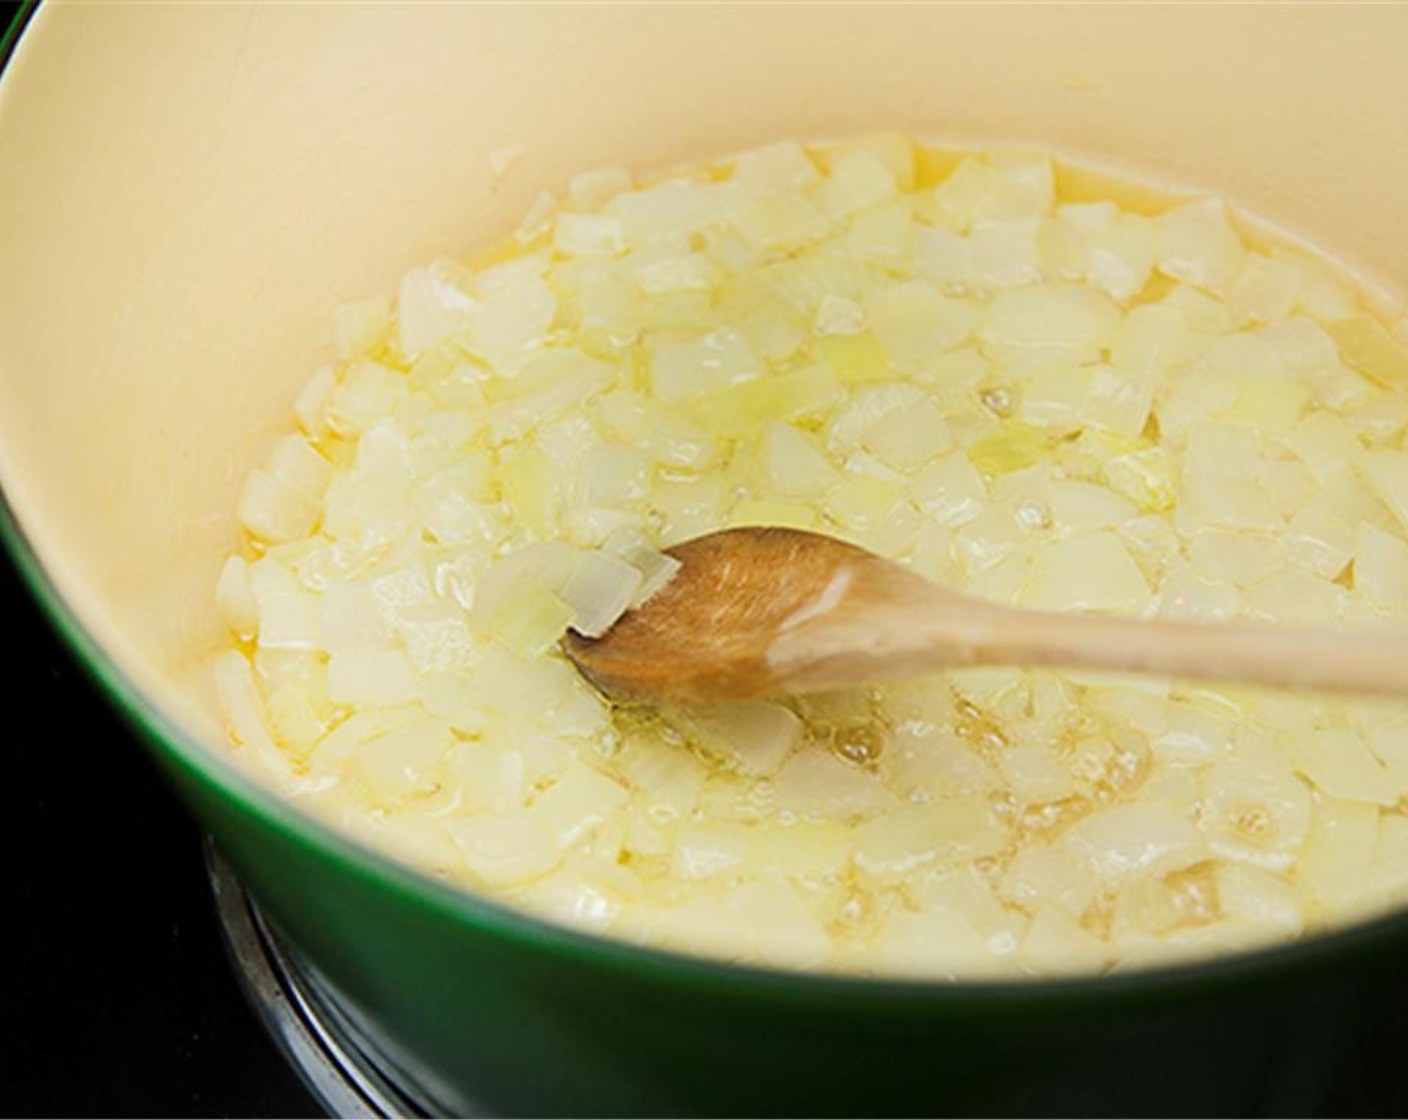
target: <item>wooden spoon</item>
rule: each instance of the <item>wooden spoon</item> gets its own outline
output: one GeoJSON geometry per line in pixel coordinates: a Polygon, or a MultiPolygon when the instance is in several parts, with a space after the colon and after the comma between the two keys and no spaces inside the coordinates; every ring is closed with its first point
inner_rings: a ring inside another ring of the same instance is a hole
{"type": "Polygon", "coordinates": [[[1348,632],[1241,624],[1208,624],[1018,610],[952,592],[873,554],[825,535],[784,528],[736,528],[699,537],[666,550],[683,565],[669,584],[595,640],[569,632],[563,648],[584,675],[609,695],[627,699],[692,703],[736,700],[828,690],[938,670],[981,665],[1058,666],[1408,697],[1408,632],[1348,632]]]}

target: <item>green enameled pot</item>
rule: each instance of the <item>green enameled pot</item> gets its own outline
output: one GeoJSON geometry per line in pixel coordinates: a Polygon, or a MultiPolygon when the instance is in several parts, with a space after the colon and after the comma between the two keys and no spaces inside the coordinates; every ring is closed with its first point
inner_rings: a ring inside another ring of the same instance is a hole
{"type": "Polygon", "coordinates": [[[600,163],[669,164],[783,137],[814,137],[885,127],[974,142],[1028,140],[1214,189],[1335,251],[1375,283],[1408,284],[1407,8],[1358,6],[772,5],[52,4],[29,13],[0,83],[0,464],[7,540],[36,593],[292,945],[371,1045],[438,1109],[535,1113],[1233,1113],[1321,1108],[1375,1053],[1372,1038],[1397,996],[1408,918],[1397,914],[1328,937],[1213,963],[1092,980],[971,984],[880,982],[751,970],[642,950],[558,929],[440,885],[338,836],[243,777],[222,759],[207,667],[222,638],[210,598],[221,558],[238,540],[233,513],[242,476],[285,424],[294,392],[322,355],[329,307],[392,286],[405,266],[442,253],[469,253],[509,231],[538,191],[600,163]],[[488,153],[512,147],[523,154],[502,179],[491,174],[488,153]]]}

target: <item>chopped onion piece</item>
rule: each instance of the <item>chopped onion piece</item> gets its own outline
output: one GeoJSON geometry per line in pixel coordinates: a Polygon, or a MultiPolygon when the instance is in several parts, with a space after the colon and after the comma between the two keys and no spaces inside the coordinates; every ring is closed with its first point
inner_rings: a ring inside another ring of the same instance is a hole
{"type": "Polygon", "coordinates": [[[1230,305],[1245,317],[1261,322],[1281,321],[1293,311],[1300,297],[1301,274],[1299,270],[1285,262],[1249,252],[1228,295],[1230,305]]]}
{"type": "Polygon", "coordinates": [[[470,324],[475,308],[474,300],[434,268],[418,268],[408,271],[402,279],[396,309],[399,348],[404,355],[413,356],[437,344],[470,324]]]}
{"type": "Polygon", "coordinates": [[[395,370],[377,362],[362,360],[351,364],[328,406],[327,414],[329,426],[343,436],[362,433],[395,410],[407,393],[405,378],[395,370]]]}
{"type": "Polygon", "coordinates": [[[651,383],[655,394],[665,401],[680,401],[756,378],[763,368],[744,338],[730,329],[706,334],[693,342],[668,344],[655,349],[651,364],[651,383]]]}
{"type": "Polygon", "coordinates": [[[1057,909],[1071,916],[1078,916],[1086,912],[1095,901],[1098,887],[1096,878],[1086,867],[1063,848],[1054,846],[1038,846],[1021,849],[1008,868],[1001,886],[1002,895],[1015,904],[1030,909],[1057,909]]]}
{"type": "Polygon", "coordinates": [[[561,857],[560,849],[546,828],[527,812],[496,817],[450,821],[445,825],[470,871],[487,885],[500,887],[516,885],[541,877],[558,865],[561,857]]]}
{"type": "Polygon", "coordinates": [[[662,552],[647,548],[636,548],[621,557],[641,574],[641,580],[629,603],[631,609],[638,608],[669,584],[681,567],[680,561],[662,552]]]}
{"type": "Polygon", "coordinates": [[[1079,784],[1075,776],[1064,766],[1051,749],[1044,747],[1011,748],[1002,754],[1001,769],[1011,793],[1023,804],[1036,804],[1059,801],[1079,793],[1079,784]]]}
{"type": "Polygon", "coordinates": [[[1189,866],[1203,857],[1206,843],[1202,834],[1186,817],[1168,805],[1151,802],[1122,805],[1102,812],[1080,823],[1068,833],[1064,843],[1068,850],[1085,861],[1092,870],[1103,879],[1114,880],[1136,873],[1151,871],[1166,872],[1189,866]]]}
{"type": "Polygon", "coordinates": [[[817,167],[800,144],[793,142],[780,142],[743,153],[735,162],[732,182],[745,192],[757,194],[767,194],[790,191],[808,186],[819,178],[817,167]]]}
{"type": "Polygon", "coordinates": [[[386,705],[405,703],[417,698],[421,687],[419,678],[404,653],[396,650],[362,650],[340,653],[331,659],[328,666],[327,683],[329,699],[338,704],[386,705]]]}
{"type": "Polygon", "coordinates": [[[1408,615],[1408,545],[1399,537],[1387,533],[1368,522],[1361,522],[1354,534],[1354,589],[1379,608],[1396,615],[1408,615]]]}
{"type": "Polygon", "coordinates": [[[997,177],[993,167],[981,159],[970,157],[961,161],[951,174],[933,188],[928,199],[919,200],[925,216],[939,225],[958,233],[966,231],[972,224],[976,213],[982,205],[997,177]]]}
{"type": "Polygon", "coordinates": [[[826,959],[830,949],[830,939],[791,885],[775,878],[763,878],[738,888],[730,895],[726,905],[741,931],[746,954],[756,959],[776,960],[795,967],[814,965],[826,959]]]}
{"type": "Polygon", "coordinates": [[[255,470],[246,480],[239,504],[239,518],[244,527],[255,536],[265,541],[273,542],[294,540],[306,536],[316,523],[319,513],[316,498],[277,475],[255,470]]]}
{"type": "Polygon", "coordinates": [[[871,153],[860,150],[844,151],[831,161],[827,176],[812,189],[811,193],[821,211],[830,219],[844,217],[888,199],[897,193],[897,185],[893,173],[871,153]]]}
{"type": "Polygon", "coordinates": [[[1288,739],[1287,747],[1299,770],[1327,795],[1344,801],[1369,802],[1385,806],[1394,804],[1399,797],[1382,765],[1367,749],[1355,732],[1336,730],[1307,730],[1288,739]]]}
{"type": "Polygon", "coordinates": [[[1378,320],[1366,314],[1360,314],[1328,323],[1325,328],[1334,340],[1346,364],[1376,382],[1390,388],[1401,389],[1408,385],[1408,343],[1398,338],[1378,320]]]}
{"type": "Polygon", "coordinates": [[[259,625],[260,611],[251,587],[248,563],[241,557],[236,555],[228,558],[221,571],[216,588],[216,598],[226,625],[236,635],[247,637],[256,633],[259,625]]]}
{"type": "Polygon", "coordinates": [[[1059,910],[1043,908],[1036,912],[1020,949],[1024,965],[1039,974],[1059,974],[1084,971],[1097,971],[1115,955],[1111,947],[1093,937],[1072,918],[1059,910]]]}
{"type": "Polygon", "coordinates": [[[1031,579],[1023,595],[1024,604],[1038,609],[1059,610],[1103,610],[1139,613],[1148,607],[1151,597],[1149,586],[1118,536],[1108,532],[1097,532],[1056,542],[1037,553],[1031,579]]]}
{"type": "Polygon", "coordinates": [[[644,577],[640,570],[624,560],[599,552],[588,552],[582,556],[561,591],[561,599],[574,613],[573,629],[588,637],[597,637],[606,632],[628,608],[640,590],[644,577]]]}
{"type": "Polygon", "coordinates": [[[981,513],[987,494],[983,483],[968,458],[961,454],[949,454],[920,471],[911,486],[911,495],[915,503],[942,525],[950,527],[958,527],[972,520],[981,513]]]}
{"type": "Polygon", "coordinates": [[[802,730],[798,717],[790,710],[779,705],[757,701],[694,709],[679,714],[679,723],[702,749],[750,775],[774,774],[799,740],[802,730]]]}
{"type": "Polygon", "coordinates": [[[619,194],[633,187],[632,175],[624,168],[619,166],[607,166],[576,174],[568,183],[568,197],[574,207],[586,211],[599,208],[619,194]]]}
{"type": "Polygon", "coordinates": [[[930,359],[956,347],[966,339],[975,325],[977,314],[969,304],[945,296],[928,284],[915,281],[881,287],[865,302],[867,319],[894,366],[902,370],[917,368],[930,359]]]}
{"type": "Polygon", "coordinates": [[[381,803],[389,803],[417,794],[429,793],[436,785],[436,770],[455,740],[449,726],[439,720],[427,719],[368,740],[349,756],[347,767],[372,793],[373,799],[381,803]]]}
{"type": "Polygon", "coordinates": [[[236,744],[247,746],[259,753],[277,758],[277,751],[268,731],[253,673],[247,658],[235,651],[227,651],[219,656],[214,663],[213,670],[218,697],[236,744]]]}
{"type": "Polygon", "coordinates": [[[1220,200],[1209,199],[1188,204],[1166,213],[1157,219],[1160,237],[1158,267],[1166,275],[1217,292],[1228,291],[1242,267],[1245,251],[1239,238],[1227,219],[1225,207],[1220,200]]]}
{"type": "Polygon", "coordinates": [[[1342,419],[1328,412],[1313,412],[1302,419],[1286,436],[1286,444],[1304,461],[1321,485],[1325,485],[1347,472],[1352,462],[1360,455],[1362,448],[1351,427],[1342,419]]]}
{"type": "Polygon", "coordinates": [[[629,795],[621,785],[591,767],[578,763],[571,763],[549,789],[535,799],[528,815],[564,848],[576,845],[609,818],[614,811],[624,805],[629,795]]]}
{"type": "Polygon", "coordinates": [[[968,860],[989,855],[1002,849],[1009,840],[1008,830],[996,816],[987,798],[955,798],[920,806],[899,809],[861,824],[855,830],[855,864],[867,876],[885,882],[895,882],[926,867],[957,859],[968,860]]]}
{"type": "Polygon", "coordinates": [[[1335,580],[1346,567],[1355,554],[1355,534],[1346,523],[1314,506],[1305,506],[1292,518],[1287,528],[1286,553],[1288,560],[1315,575],[1330,580],[1335,580]]]}
{"type": "Polygon", "coordinates": [[[1157,374],[1188,364],[1195,356],[1199,347],[1182,311],[1166,305],[1151,304],[1135,307],[1122,322],[1115,333],[1111,347],[1111,359],[1115,367],[1137,376],[1157,374]]]}
{"type": "Polygon", "coordinates": [[[1316,807],[1305,847],[1296,866],[1296,876],[1324,906],[1336,909],[1349,906],[1362,897],[1369,877],[1380,828],[1380,809],[1373,804],[1335,801],[1327,801],[1316,807]]]}
{"type": "Polygon", "coordinates": [[[812,200],[799,191],[759,198],[745,205],[734,218],[734,227],[744,244],[757,252],[774,256],[798,249],[823,237],[828,227],[827,218],[812,200]]]}
{"type": "Polygon", "coordinates": [[[559,252],[568,256],[614,256],[622,252],[625,246],[625,232],[622,222],[617,219],[586,214],[565,213],[558,215],[554,229],[553,246],[559,252]]]}
{"type": "Polygon", "coordinates": [[[869,774],[831,755],[822,752],[802,751],[792,757],[775,779],[778,803],[781,808],[806,818],[844,819],[881,813],[896,806],[895,798],[869,774]]]}
{"type": "Polygon", "coordinates": [[[844,239],[845,252],[853,259],[871,262],[893,269],[904,268],[912,255],[914,229],[908,202],[893,202],[874,207],[855,216],[844,239]]]}
{"type": "Polygon", "coordinates": [[[1102,294],[1074,285],[1046,283],[1001,293],[989,304],[978,331],[984,341],[1022,346],[1055,345],[1075,349],[1108,346],[1121,319],[1119,307],[1102,294]]]}
{"type": "Polygon", "coordinates": [[[337,390],[337,377],[331,367],[325,366],[318,369],[300,392],[294,403],[294,411],[303,430],[311,436],[321,435],[327,427],[326,412],[337,390]]]}
{"type": "Polygon", "coordinates": [[[770,424],[764,436],[764,462],[770,482],[780,494],[792,497],[814,497],[825,493],[840,481],[840,477],[822,451],[814,445],[809,438],[793,426],[784,424],[770,424]]]}
{"type": "Polygon", "coordinates": [[[681,827],[675,847],[673,872],[686,879],[706,879],[728,872],[741,863],[747,853],[748,833],[742,826],[700,822],[691,822],[681,827]]]}
{"type": "Polygon", "coordinates": [[[973,229],[968,238],[968,282],[988,288],[1010,288],[1039,282],[1042,278],[1037,239],[1038,221],[1035,217],[1017,221],[983,223],[973,229]]]}
{"type": "Polygon", "coordinates": [[[1366,453],[1360,461],[1360,468],[1366,480],[1375,493],[1392,511],[1402,525],[1408,526],[1408,453],[1380,450],[1366,453]]]}

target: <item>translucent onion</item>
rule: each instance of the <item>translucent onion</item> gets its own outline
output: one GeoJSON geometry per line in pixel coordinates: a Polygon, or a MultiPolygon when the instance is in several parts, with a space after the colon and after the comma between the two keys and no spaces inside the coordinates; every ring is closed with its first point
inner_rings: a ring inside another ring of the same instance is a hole
{"type": "Polygon", "coordinates": [[[679,567],[668,546],[727,525],[792,525],[842,536],[979,598],[1042,609],[1386,627],[1408,618],[1408,335],[1366,311],[1351,288],[1299,251],[1247,248],[1224,204],[1207,199],[1168,209],[1063,195],[1073,181],[1040,152],[942,152],[888,132],[818,146],[786,142],[641,180],[617,166],[572,177],[561,200],[540,194],[509,244],[475,269],[444,259],[407,272],[394,300],[372,295],[333,311],[329,356],[294,401],[295,422],[245,481],[238,508],[246,539],[219,572],[214,603],[235,640],[213,668],[236,759],[369,844],[553,920],[673,948],[775,965],[956,977],[1116,970],[1286,938],[1408,900],[1408,707],[1078,672],[976,667],[839,695],[663,712],[610,704],[562,658],[566,629],[597,636],[669,583],[679,567]]]}

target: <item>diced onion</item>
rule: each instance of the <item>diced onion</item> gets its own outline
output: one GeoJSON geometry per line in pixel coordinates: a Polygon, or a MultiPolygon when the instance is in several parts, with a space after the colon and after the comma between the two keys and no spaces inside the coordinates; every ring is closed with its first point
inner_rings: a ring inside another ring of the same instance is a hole
{"type": "Polygon", "coordinates": [[[747,774],[761,775],[775,773],[798,741],[802,730],[800,721],[792,711],[777,704],[752,701],[696,710],[680,714],[684,727],[701,748],[720,757],[747,774]]]}
{"type": "MultiPolygon", "coordinates": [[[[1386,324],[1321,262],[1288,247],[1249,249],[1220,200],[1164,207],[1147,192],[1125,207],[1038,151],[962,154],[881,132],[818,145],[785,142],[640,180],[619,166],[573,176],[560,200],[540,193],[511,239],[474,268],[444,259],[407,271],[395,299],[361,298],[333,310],[330,356],[293,402],[298,431],[272,442],[237,503],[246,538],[220,571],[214,601],[235,645],[214,659],[214,684],[237,759],[355,836],[443,877],[571,926],[766,965],[954,977],[1094,972],[1239,950],[1408,903],[1408,706],[1091,672],[980,665],[844,693],[706,707],[615,706],[565,659],[564,635],[600,636],[676,578],[675,543],[731,525],[797,526],[845,538],[977,599],[1045,610],[1386,628],[1408,620],[1408,320],[1386,324]]],[[[508,147],[489,154],[495,177],[517,158],[508,147]]]]}
{"type": "Polygon", "coordinates": [[[573,627],[580,633],[589,637],[596,637],[605,632],[624,613],[636,596],[643,582],[643,573],[626,561],[599,552],[587,552],[579,561],[561,591],[561,599],[574,613],[573,627]]]}
{"type": "Polygon", "coordinates": [[[413,356],[435,345],[469,324],[475,305],[473,299],[433,268],[409,270],[403,278],[396,306],[399,348],[404,355],[413,356]]]}
{"type": "Polygon", "coordinates": [[[485,884],[500,887],[517,885],[539,877],[552,870],[560,862],[561,850],[545,827],[526,812],[514,815],[454,821],[446,825],[469,870],[485,884]]]}
{"type": "Polygon", "coordinates": [[[216,587],[216,598],[227,627],[238,636],[249,636],[256,632],[259,625],[259,606],[253,594],[250,582],[249,566],[241,556],[231,556],[223,566],[216,587]]]}
{"type": "Polygon", "coordinates": [[[1164,872],[1188,866],[1203,857],[1206,842],[1201,832],[1184,816],[1169,806],[1156,803],[1120,805],[1079,823],[1067,836],[1065,846],[1103,879],[1112,880],[1135,873],[1157,869],[1164,872]]]}
{"type": "Polygon", "coordinates": [[[1112,610],[1137,613],[1147,608],[1151,595],[1148,584],[1119,538],[1111,532],[1097,532],[1056,542],[1041,552],[1024,595],[1024,603],[1040,609],[1112,610]]]}

